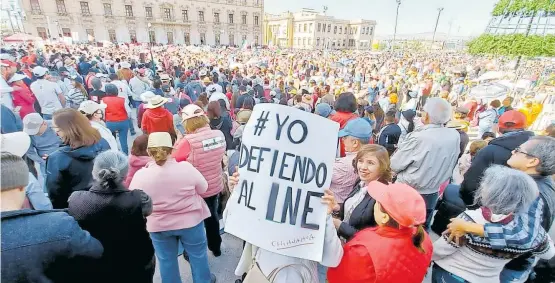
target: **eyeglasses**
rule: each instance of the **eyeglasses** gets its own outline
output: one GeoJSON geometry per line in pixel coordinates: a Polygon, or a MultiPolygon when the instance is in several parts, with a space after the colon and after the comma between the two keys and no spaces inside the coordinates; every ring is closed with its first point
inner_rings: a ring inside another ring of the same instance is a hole
{"type": "Polygon", "coordinates": [[[529,157],[533,158],[537,158],[539,159],[538,157],[523,151],[520,147],[518,147],[514,149],[513,152],[514,153],[521,153],[529,157]]]}

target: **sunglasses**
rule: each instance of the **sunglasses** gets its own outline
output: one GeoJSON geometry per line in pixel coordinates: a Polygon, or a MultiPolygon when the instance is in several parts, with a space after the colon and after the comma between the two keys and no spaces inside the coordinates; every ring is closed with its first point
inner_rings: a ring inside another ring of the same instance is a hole
{"type": "Polygon", "coordinates": [[[520,147],[518,147],[513,150],[513,153],[520,153],[532,158],[536,158],[540,159],[538,157],[523,151],[520,147]]]}

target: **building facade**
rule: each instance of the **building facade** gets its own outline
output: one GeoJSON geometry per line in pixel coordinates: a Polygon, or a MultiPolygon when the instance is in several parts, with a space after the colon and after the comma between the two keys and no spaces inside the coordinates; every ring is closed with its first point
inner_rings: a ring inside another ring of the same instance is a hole
{"type": "Polygon", "coordinates": [[[284,48],[307,49],[351,49],[364,50],[371,49],[375,30],[376,22],[372,20],[340,20],[315,11],[311,9],[304,9],[300,12],[293,13],[287,12],[277,15],[265,14],[264,25],[264,44],[269,45],[274,45],[284,48]]]}
{"type": "Polygon", "coordinates": [[[20,5],[26,14],[25,27],[27,32],[45,39],[57,39],[61,37],[71,37],[74,42],[96,42],[107,41],[121,43],[145,43],[152,42],[166,44],[205,45],[241,45],[246,41],[250,43],[261,44],[262,40],[263,8],[264,0],[165,0],[158,1],[147,0],[20,0],[20,5]]]}

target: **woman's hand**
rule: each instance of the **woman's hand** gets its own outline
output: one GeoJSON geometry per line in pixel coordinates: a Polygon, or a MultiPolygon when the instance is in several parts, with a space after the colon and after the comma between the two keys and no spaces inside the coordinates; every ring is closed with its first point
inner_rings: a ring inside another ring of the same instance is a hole
{"type": "Polygon", "coordinates": [[[340,219],[334,218],[332,220],[334,225],[337,230],[338,230],[342,222],[340,219]]]}
{"type": "Polygon", "coordinates": [[[333,192],[331,192],[328,188],[325,192],[324,196],[322,198],[322,203],[327,204],[328,208],[326,213],[330,214],[335,211],[339,211],[340,209],[340,207],[338,203],[336,201],[333,192]]]}
{"type": "Polygon", "coordinates": [[[238,169],[236,166],[236,169],[232,176],[229,176],[228,183],[228,185],[230,192],[233,192],[234,189],[237,184],[238,184],[240,175],[239,176],[238,169]]]}

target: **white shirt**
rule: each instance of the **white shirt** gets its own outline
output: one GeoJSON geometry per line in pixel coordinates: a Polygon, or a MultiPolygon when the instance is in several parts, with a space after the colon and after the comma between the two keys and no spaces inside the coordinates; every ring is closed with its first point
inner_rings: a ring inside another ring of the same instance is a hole
{"type": "Polygon", "coordinates": [[[116,140],[109,129],[106,126],[99,122],[94,121],[90,121],[91,126],[99,131],[101,137],[107,141],[109,145],[112,150],[118,150],[118,144],[116,140]]]}
{"type": "Polygon", "coordinates": [[[221,85],[217,84],[213,84],[215,83],[211,84],[208,87],[207,85],[207,89],[212,88],[210,87],[214,87],[216,90],[215,94],[216,93],[223,93],[223,89],[221,85]]]}
{"type": "Polygon", "coordinates": [[[36,97],[41,109],[42,114],[47,114],[51,115],[56,111],[63,108],[57,94],[62,94],[62,90],[58,84],[44,79],[39,79],[32,83],[30,87],[31,90],[36,97]]]}

